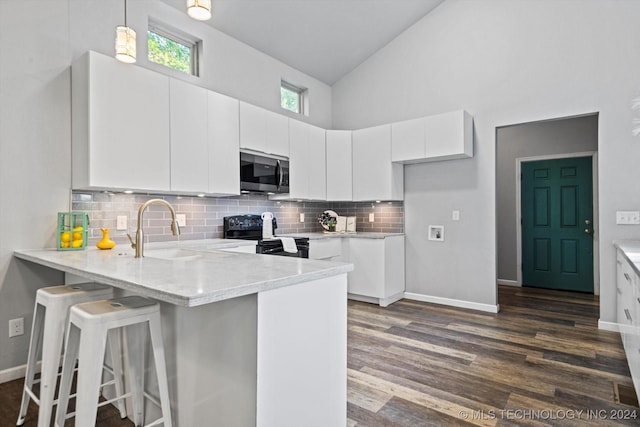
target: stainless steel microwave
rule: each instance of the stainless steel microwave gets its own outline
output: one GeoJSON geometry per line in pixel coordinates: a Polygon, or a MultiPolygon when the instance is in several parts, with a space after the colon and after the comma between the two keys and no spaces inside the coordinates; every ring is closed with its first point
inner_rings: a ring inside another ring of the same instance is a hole
{"type": "Polygon", "coordinates": [[[281,158],[273,157],[244,152],[240,152],[240,183],[241,191],[280,193],[289,193],[289,161],[281,158]]]}

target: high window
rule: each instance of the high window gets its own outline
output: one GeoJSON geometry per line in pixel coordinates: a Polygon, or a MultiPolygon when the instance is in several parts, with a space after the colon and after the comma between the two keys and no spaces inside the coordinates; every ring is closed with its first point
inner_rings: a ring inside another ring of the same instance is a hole
{"type": "Polygon", "coordinates": [[[299,87],[284,81],[281,81],[281,108],[300,114],[305,114],[304,107],[305,101],[306,89],[299,87]]]}
{"type": "Polygon", "coordinates": [[[153,62],[160,64],[173,69],[197,76],[199,75],[198,64],[198,55],[200,42],[184,34],[180,34],[164,26],[150,22],[147,35],[148,41],[148,59],[153,62]]]}

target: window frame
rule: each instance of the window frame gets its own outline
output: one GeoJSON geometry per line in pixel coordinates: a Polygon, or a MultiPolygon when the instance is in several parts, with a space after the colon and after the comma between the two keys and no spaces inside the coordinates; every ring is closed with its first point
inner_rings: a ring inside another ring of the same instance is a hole
{"type": "Polygon", "coordinates": [[[308,89],[295,85],[284,80],[281,80],[281,94],[283,89],[296,93],[298,96],[298,100],[297,104],[298,108],[298,111],[291,110],[282,106],[282,93],[281,96],[281,108],[292,113],[303,115],[305,115],[305,108],[306,100],[308,89]]]}
{"type": "Polygon", "coordinates": [[[172,70],[196,77],[200,77],[200,55],[202,48],[202,41],[181,31],[172,28],[166,25],[150,20],[148,24],[146,38],[147,36],[147,61],[154,63],[172,70]],[[189,72],[173,68],[165,64],[156,62],[150,59],[148,50],[149,40],[149,31],[159,36],[172,41],[185,47],[190,50],[190,68],[189,72]]]}

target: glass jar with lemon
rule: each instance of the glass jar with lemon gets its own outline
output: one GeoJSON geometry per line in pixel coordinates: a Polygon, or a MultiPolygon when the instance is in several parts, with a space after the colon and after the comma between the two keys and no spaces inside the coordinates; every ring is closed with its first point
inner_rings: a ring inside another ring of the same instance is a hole
{"type": "Polygon", "coordinates": [[[85,212],[58,212],[57,231],[57,249],[62,251],[67,250],[81,250],[86,247],[88,234],[88,214],[85,212]]]}

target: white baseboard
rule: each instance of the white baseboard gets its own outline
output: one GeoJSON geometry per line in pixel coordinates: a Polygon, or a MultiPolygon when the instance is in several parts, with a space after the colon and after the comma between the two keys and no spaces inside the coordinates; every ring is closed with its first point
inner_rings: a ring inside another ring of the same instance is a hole
{"type": "Polygon", "coordinates": [[[523,287],[517,281],[513,280],[501,279],[497,279],[497,284],[499,285],[503,285],[517,287],[523,287]]]}
{"type": "Polygon", "coordinates": [[[391,304],[403,298],[404,296],[404,292],[400,292],[396,294],[386,298],[379,298],[366,296],[355,294],[348,293],[347,298],[353,300],[375,304],[376,304],[382,307],[386,307],[391,304]]]}
{"type": "Polygon", "coordinates": [[[608,331],[619,332],[619,328],[617,323],[615,322],[607,322],[600,320],[598,322],[598,329],[606,330],[608,331]]]}
{"type": "Polygon", "coordinates": [[[16,367],[15,367],[0,371],[0,384],[15,380],[21,378],[25,377],[26,369],[26,364],[16,367]]]}
{"type": "Polygon", "coordinates": [[[432,296],[414,293],[406,292],[404,294],[404,298],[419,301],[432,303],[456,307],[476,310],[486,312],[495,313],[499,313],[499,304],[494,305],[478,303],[468,301],[432,296]]]}

